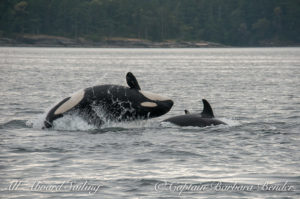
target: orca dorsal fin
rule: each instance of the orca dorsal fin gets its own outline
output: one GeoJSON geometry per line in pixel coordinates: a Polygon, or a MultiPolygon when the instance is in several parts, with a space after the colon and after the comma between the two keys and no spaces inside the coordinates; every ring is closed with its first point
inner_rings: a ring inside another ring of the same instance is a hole
{"type": "Polygon", "coordinates": [[[128,86],[132,89],[142,90],[141,89],[139,85],[138,82],[135,77],[131,72],[128,72],[126,76],[126,79],[128,86]]]}
{"type": "Polygon", "coordinates": [[[184,110],[185,114],[189,114],[191,113],[187,110],[184,110]]]}
{"type": "Polygon", "coordinates": [[[212,109],[210,105],[207,100],[203,99],[202,98],[203,106],[204,106],[203,110],[201,114],[202,117],[209,118],[214,118],[213,110],[212,109]]]}

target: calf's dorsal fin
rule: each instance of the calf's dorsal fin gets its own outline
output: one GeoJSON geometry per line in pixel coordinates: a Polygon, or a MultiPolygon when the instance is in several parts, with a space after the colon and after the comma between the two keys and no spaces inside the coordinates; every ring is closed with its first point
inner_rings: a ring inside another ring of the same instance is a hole
{"type": "Polygon", "coordinates": [[[135,77],[131,72],[128,72],[126,76],[126,80],[129,87],[133,89],[141,90],[141,89],[136,78],[135,77]]]}
{"type": "Polygon", "coordinates": [[[201,114],[202,117],[209,118],[214,118],[213,110],[212,109],[210,105],[207,100],[203,99],[202,98],[203,106],[204,106],[203,110],[201,114]]]}
{"type": "Polygon", "coordinates": [[[189,114],[191,113],[187,110],[184,110],[185,114],[189,114]]]}

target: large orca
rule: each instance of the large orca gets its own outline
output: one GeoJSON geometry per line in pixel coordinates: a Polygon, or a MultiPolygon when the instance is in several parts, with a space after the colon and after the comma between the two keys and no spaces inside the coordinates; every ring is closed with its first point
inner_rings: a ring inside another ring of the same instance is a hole
{"type": "Polygon", "coordinates": [[[213,110],[207,100],[203,99],[202,101],[204,106],[202,113],[192,114],[190,114],[188,110],[185,110],[185,115],[181,115],[169,118],[163,121],[165,122],[169,122],[175,124],[179,126],[193,126],[202,127],[214,125],[225,124],[227,124],[223,122],[214,118],[213,110]]]}
{"type": "Polygon", "coordinates": [[[44,122],[44,127],[49,128],[53,126],[53,121],[71,112],[75,111],[89,122],[98,126],[102,125],[105,120],[122,121],[140,119],[146,119],[160,116],[168,112],[173,105],[173,101],[165,97],[141,90],[137,80],[131,72],[128,72],[126,76],[127,83],[129,87],[117,85],[100,85],[91,87],[78,91],[71,96],[64,99],[52,108],[48,113],[44,122]]]}

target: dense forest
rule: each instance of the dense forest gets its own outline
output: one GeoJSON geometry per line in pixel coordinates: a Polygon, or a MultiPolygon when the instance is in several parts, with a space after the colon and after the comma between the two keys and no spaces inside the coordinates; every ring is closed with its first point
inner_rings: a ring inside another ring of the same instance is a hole
{"type": "Polygon", "coordinates": [[[153,41],[164,41],[168,40],[181,41],[207,41],[236,46],[250,46],[277,43],[288,44],[300,44],[300,0],[0,0],[0,37],[14,37],[21,34],[46,35],[62,36],[73,38],[83,38],[96,41],[114,37],[147,39],[153,41]]]}

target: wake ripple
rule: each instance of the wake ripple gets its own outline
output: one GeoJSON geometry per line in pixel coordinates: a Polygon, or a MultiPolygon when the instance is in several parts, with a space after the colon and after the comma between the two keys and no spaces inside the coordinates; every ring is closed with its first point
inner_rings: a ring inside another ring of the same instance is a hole
{"type": "Polygon", "coordinates": [[[26,124],[27,121],[25,120],[11,120],[5,123],[1,124],[0,125],[0,129],[17,129],[24,128],[28,128],[28,126],[26,124]]]}

